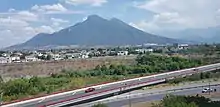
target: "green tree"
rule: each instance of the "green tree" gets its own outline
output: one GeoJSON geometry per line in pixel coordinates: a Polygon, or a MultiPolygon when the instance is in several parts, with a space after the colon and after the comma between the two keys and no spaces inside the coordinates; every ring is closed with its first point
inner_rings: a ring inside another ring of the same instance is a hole
{"type": "Polygon", "coordinates": [[[29,91],[32,93],[36,93],[41,92],[46,90],[46,89],[45,85],[39,77],[33,77],[29,79],[29,85],[32,90],[29,91]]]}
{"type": "Polygon", "coordinates": [[[205,74],[205,78],[210,78],[211,74],[212,73],[208,72],[205,74]]]}
{"type": "Polygon", "coordinates": [[[204,79],[205,77],[204,78],[204,73],[200,73],[200,79],[204,79]]]}
{"type": "Polygon", "coordinates": [[[75,78],[73,79],[72,79],[69,85],[71,85],[68,87],[73,88],[78,88],[82,87],[86,85],[85,80],[82,78],[75,78]]]}
{"type": "Polygon", "coordinates": [[[7,96],[15,95],[26,94],[29,90],[30,88],[27,80],[23,79],[19,79],[15,81],[11,81],[7,82],[5,86],[3,87],[4,95],[9,95],[7,96]]]}
{"type": "Polygon", "coordinates": [[[47,55],[46,60],[51,60],[52,58],[52,56],[51,55],[47,55]]]}
{"type": "Polygon", "coordinates": [[[0,76],[0,84],[4,82],[4,81],[1,75],[0,76]]]}
{"type": "Polygon", "coordinates": [[[102,65],[100,69],[102,71],[107,71],[107,69],[108,69],[106,65],[102,65]]]}
{"type": "Polygon", "coordinates": [[[161,103],[162,106],[165,107],[199,107],[193,102],[187,103],[187,102],[184,96],[180,96],[170,95],[166,95],[168,96],[164,97],[161,103]]]}

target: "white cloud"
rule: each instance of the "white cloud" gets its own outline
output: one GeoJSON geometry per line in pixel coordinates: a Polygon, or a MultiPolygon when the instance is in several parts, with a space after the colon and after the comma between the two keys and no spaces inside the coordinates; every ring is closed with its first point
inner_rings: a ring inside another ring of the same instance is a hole
{"type": "Polygon", "coordinates": [[[105,3],[107,3],[107,0],[65,0],[65,3],[75,5],[80,5],[87,4],[93,6],[100,6],[105,3]]]}
{"type": "Polygon", "coordinates": [[[10,12],[14,12],[16,10],[13,8],[11,8],[7,11],[10,12]]]}
{"type": "Polygon", "coordinates": [[[84,17],[82,20],[84,21],[88,19],[88,17],[84,17]]]}
{"type": "MultiPolygon", "coordinates": [[[[144,28],[141,27],[144,27],[145,25],[143,26],[142,23],[139,23],[137,26],[135,23],[130,22],[129,25],[140,30],[143,30],[144,31],[144,28]]],[[[145,24],[145,23],[144,24],[145,24]]]]}
{"type": "MultiPolygon", "coordinates": [[[[1,38],[0,42],[1,44],[0,48],[7,46],[13,45],[19,43],[25,42],[27,40],[31,38],[35,35],[39,33],[52,33],[58,30],[59,30],[60,26],[57,28],[55,28],[51,26],[46,25],[42,25],[35,27],[33,27],[33,24],[26,21],[20,18],[21,19],[15,19],[15,17],[8,17],[4,18],[0,18],[0,34],[1,38]]],[[[58,20],[56,21],[60,21],[62,20],[58,20]]],[[[23,14],[22,11],[21,13],[23,14]]]]}
{"type": "Polygon", "coordinates": [[[52,26],[58,28],[56,27],[60,27],[60,25],[64,23],[68,23],[70,21],[66,20],[57,18],[51,18],[52,24],[52,26]]]}
{"type": "Polygon", "coordinates": [[[59,4],[47,5],[38,6],[40,5],[34,5],[31,9],[31,10],[39,12],[51,13],[66,12],[68,11],[64,6],[58,3],[59,4]]]}
{"type": "Polygon", "coordinates": [[[37,5],[33,6],[30,10],[16,10],[12,8],[5,12],[0,13],[0,34],[1,38],[0,42],[2,47],[13,45],[15,44],[24,42],[31,38],[35,35],[39,33],[52,33],[59,30],[63,29],[63,24],[70,22],[67,20],[56,18],[49,18],[45,15],[46,13],[49,17],[49,14],[73,14],[84,13],[81,11],[72,11],[67,9],[62,5],[58,3],[59,4],[47,5],[37,5]],[[36,21],[41,23],[36,24],[36,21]]]}
{"type": "Polygon", "coordinates": [[[29,35],[33,36],[40,33],[54,33],[55,32],[55,28],[54,30],[51,26],[43,25],[42,26],[36,27],[31,27],[29,26],[24,28],[24,32],[25,31],[27,35],[29,35]]]}
{"type": "Polygon", "coordinates": [[[38,14],[34,14],[34,13],[27,10],[17,11],[14,9],[12,8],[7,11],[9,12],[5,12],[1,13],[0,14],[2,18],[9,17],[12,19],[20,20],[27,21],[39,21],[39,19],[38,14]]]}
{"type": "Polygon", "coordinates": [[[1,46],[0,47],[1,48],[13,45],[20,43],[22,43],[28,40],[34,36],[35,35],[39,33],[52,33],[56,31],[52,28],[52,27],[44,25],[37,27],[29,27],[31,26],[21,27],[14,28],[12,27],[7,29],[1,30],[0,31],[0,35],[2,35],[0,39],[1,46]]]}
{"type": "Polygon", "coordinates": [[[24,27],[29,25],[29,23],[26,23],[28,22],[22,20],[16,19],[9,17],[5,18],[0,18],[0,24],[1,22],[0,27],[1,29],[1,27],[3,28],[7,27],[5,28],[16,27],[14,28],[19,27],[24,27]]]}
{"type": "Polygon", "coordinates": [[[40,27],[35,29],[36,32],[39,33],[52,33],[56,31],[52,28],[53,27],[42,25],[44,26],[40,26],[40,27]]]}
{"type": "Polygon", "coordinates": [[[67,20],[55,18],[51,18],[51,21],[61,23],[68,23],[70,21],[67,20]]]}
{"type": "Polygon", "coordinates": [[[0,48],[5,48],[3,47],[13,45],[16,43],[13,41],[18,41],[16,39],[18,38],[15,38],[13,32],[12,34],[11,30],[5,29],[7,30],[0,30],[0,36],[1,34],[0,43],[1,43],[0,48]]]}
{"type": "Polygon", "coordinates": [[[145,24],[145,30],[149,30],[154,31],[167,29],[165,30],[173,30],[189,28],[203,28],[215,26],[219,25],[220,23],[216,13],[220,6],[220,1],[218,0],[147,0],[144,2],[138,2],[140,3],[135,2],[135,7],[149,11],[153,12],[155,14],[150,21],[145,20],[141,22],[136,23],[136,25],[140,25],[139,24],[144,22],[145,24]]]}
{"type": "Polygon", "coordinates": [[[14,17],[16,18],[14,19],[19,19],[27,21],[38,21],[38,15],[35,14],[28,11],[19,11],[14,17]]]}
{"type": "Polygon", "coordinates": [[[31,8],[32,11],[37,12],[40,14],[81,14],[85,12],[81,11],[75,11],[69,10],[62,5],[63,4],[57,3],[59,4],[47,5],[35,5],[32,7],[31,8]]]}

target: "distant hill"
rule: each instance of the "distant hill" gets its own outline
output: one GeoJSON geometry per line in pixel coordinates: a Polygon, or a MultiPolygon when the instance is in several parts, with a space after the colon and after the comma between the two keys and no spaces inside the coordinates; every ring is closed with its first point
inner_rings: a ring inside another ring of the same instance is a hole
{"type": "Polygon", "coordinates": [[[165,36],[170,37],[176,37],[174,38],[184,40],[191,41],[195,41],[199,43],[220,43],[220,26],[216,26],[218,27],[212,27],[200,29],[187,29],[182,31],[176,32],[167,32],[163,33],[165,36]]]}
{"type": "Polygon", "coordinates": [[[110,19],[111,20],[104,19],[96,15],[91,15],[83,22],[78,23],[73,26],[67,28],[52,34],[48,34],[42,33],[37,35],[31,39],[24,43],[10,47],[11,49],[22,48],[34,48],[38,47],[57,46],[66,46],[70,45],[89,46],[106,45],[110,46],[133,45],[138,45],[146,43],[156,43],[161,44],[172,43],[176,43],[181,42],[181,41],[174,39],[172,39],[155,35],[144,32],[133,27],[118,19],[114,18],[110,19]]]}

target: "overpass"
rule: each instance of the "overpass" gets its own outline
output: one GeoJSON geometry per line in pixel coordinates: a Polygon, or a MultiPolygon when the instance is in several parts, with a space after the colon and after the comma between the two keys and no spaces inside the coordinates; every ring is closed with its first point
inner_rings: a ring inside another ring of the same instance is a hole
{"type": "Polygon", "coordinates": [[[79,102],[85,101],[85,102],[95,98],[112,94],[118,93],[123,91],[127,91],[133,89],[149,85],[152,85],[164,82],[168,79],[172,79],[176,77],[190,75],[198,73],[211,71],[215,70],[220,69],[220,63],[216,63],[216,64],[207,65],[198,67],[180,70],[165,73],[157,74],[149,76],[142,77],[131,79],[116,82],[108,83],[100,85],[92,86],[93,87],[91,88],[95,88],[95,91],[89,93],[85,93],[85,90],[91,87],[89,87],[75,90],[56,94],[38,98],[27,100],[9,104],[1,105],[4,107],[60,107],[69,105],[73,106],[73,105],[78,103],[79,102]]]}

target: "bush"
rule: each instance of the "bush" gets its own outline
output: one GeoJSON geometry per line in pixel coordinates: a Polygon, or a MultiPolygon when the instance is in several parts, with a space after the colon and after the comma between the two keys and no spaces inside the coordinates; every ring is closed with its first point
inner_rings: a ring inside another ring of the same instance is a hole
{"type": "Polygon", "coordinates": [[[105,104],[104,104],[99,103],[99,104],[94,105],[91,107],[109,107],[105,104]]]}

